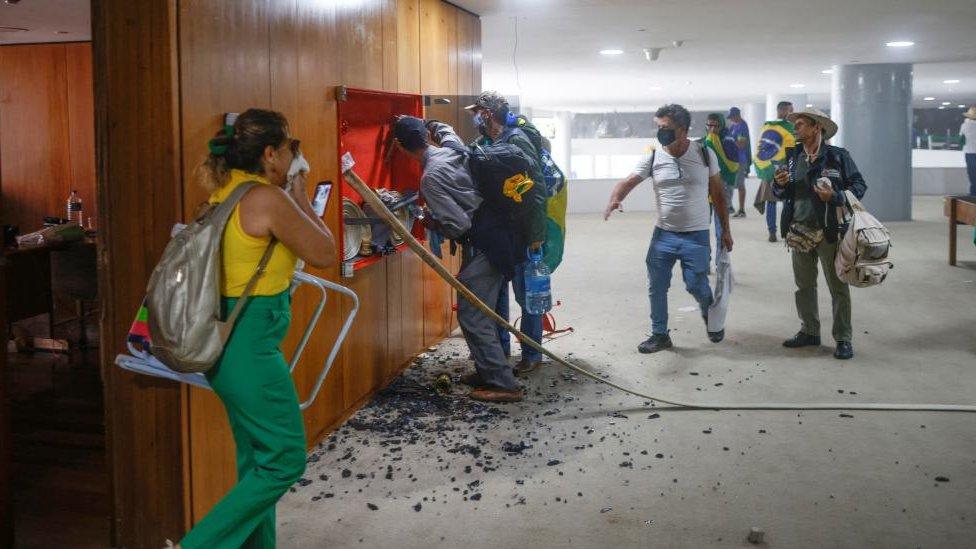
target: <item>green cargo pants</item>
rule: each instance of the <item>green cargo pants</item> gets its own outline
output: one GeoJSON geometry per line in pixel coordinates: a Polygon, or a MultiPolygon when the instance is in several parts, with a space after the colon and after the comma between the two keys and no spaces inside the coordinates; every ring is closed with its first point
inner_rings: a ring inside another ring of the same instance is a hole
{"type": "MultiPolygon", "coordinates": [[[[306,461],[304,427],[297,396],[286,362],[279,348],[290,322],[290,297],[287,291],[277,295],[251,297],[242,312],[219,362],[206,376],[225,406],[236,445],[238,482],[186,536],[181,542],[182,548],[273,548],[275,544],[275,505],[280,498],[303,474],[306,461]]],[[[234,306],[236,298],[223,298],[224,315],[234,306]]]]}
{"type": "Polygon", "coordinates": [[[830,243],[823,239],[814,251],[808,252],[792,251],[792,261],[796,287],[795,297],[797,312],[802,324],[801,331],[807,335],[820,336],[820,321],[819,317],[817,284],[818,270],[817,266],[818,258],[822,267],[832,299],[833,321],[832,335],[836,341],[852,342],[851,302],[849,286],[838,278],[834,267],[837,250],[837,243],[830,243]]]}

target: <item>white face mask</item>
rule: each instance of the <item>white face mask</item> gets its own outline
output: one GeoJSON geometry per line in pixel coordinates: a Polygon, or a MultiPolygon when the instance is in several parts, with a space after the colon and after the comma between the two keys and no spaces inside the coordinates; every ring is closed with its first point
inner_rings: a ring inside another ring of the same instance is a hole
{"type": "Polygon", "coordinates": [[[310,170],[310,165],[301,153],[300,153],[294,157],[287,173],[287,178],[290,182],[297,174],[307,174],[310,170]]]}

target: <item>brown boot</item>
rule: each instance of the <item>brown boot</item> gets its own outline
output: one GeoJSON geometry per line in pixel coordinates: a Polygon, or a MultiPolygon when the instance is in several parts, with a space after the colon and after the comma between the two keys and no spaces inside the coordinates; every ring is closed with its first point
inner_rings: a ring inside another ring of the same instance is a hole
{"type": "Polygon", "coordinates": [[[517,377],[523,378],[535,371],[541,366],[541,361],[530,361],[522,358],[514,367],[514,372],[517,377]]]}
{"type": "Polygon", "coordinates": [[[475,400],[487,402],[506,403],[511,403],[518,402],[523,400],[523,394],[522,390],[509,390],[491,386],[484,386],[475,389],[469,393],[469,397],[475,400]]]}
{"type": "Polygon", "coordinates": [[[485,386],[485,383],[478,372],[471,372],[473,373],[466,374],[460,377],[459,382],[465,385],[469,386],[473,388],[477,388],[485,386]]]}

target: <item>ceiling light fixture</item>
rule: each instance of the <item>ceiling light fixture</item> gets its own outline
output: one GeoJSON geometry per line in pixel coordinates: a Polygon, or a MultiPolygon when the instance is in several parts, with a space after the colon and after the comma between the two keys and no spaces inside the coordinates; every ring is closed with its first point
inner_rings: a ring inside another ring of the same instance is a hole
{"type": "Polygon", "coordinates": [[[960,80],[956,79],[948,79],[943,81],[944,84],[956,84],[960,83],[960,80]]]}
{"type": "Polygon", "coordinates": [[[937,98],[930,96],[928,96],[923,98],[924,101],[933,101],[937,98]]]}
{"type": "Polygon", "coordinates": [[[938,109],[940,110],[944,110],[947,108],[944,106],[939,106],[938,109]]]}
{"type": "Polygon", "coordinates": [[[832,69],[825,69],[821,71],[821,74],[829,75],[834,73],[834,70],[832,69]]]}
{"type": "Polygon", "coordinates": [[[788,86],[791,88],[797,88],[795,89],[804,88],[805,86],[805,84],[799,83],[793,83],[788,86]]]}
{"type": "Polygon", "coordinates": [[[811,108],[815,105],[811,104],[806,104],[805,107],[807,108],[811,108]]]}
{"type": "Polygon", "coordinates": [[[643,51],[646,61],[655,61],[659,59],[659,56],[663,48],[656,47],[658,48],[644,48],[643,51]]]}
{"type": "Polygon", "coordinates": [[[620,49],[604,49],[599,52],[599,53],[603,55],[607,55],[609,56],[616,55],[620,55],[624,53],[624,51],[620,49]]]}
{"type": "Polygon", "coordinates": [[[940,103],[944,106],[952,105],[951,104],[951,102],[947,101],[940,103]]]}
{"type": "Polygon", "coordinates": [[[916,44],[912,41],[891,41],[884,44],[888,47],[895,48],[901,48],[910,47],[916,44]]]}
{"type": "Polygon", "coordinates": [[[966,105],[962,104],[960,104],[956,107],[963,109],[967,108],[966,107],[966,105]]]}

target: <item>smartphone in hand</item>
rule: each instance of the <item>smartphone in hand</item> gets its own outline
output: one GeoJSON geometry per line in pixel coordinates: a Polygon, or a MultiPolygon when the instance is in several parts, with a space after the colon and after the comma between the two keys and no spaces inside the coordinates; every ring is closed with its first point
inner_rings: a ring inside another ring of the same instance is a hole
{"type": "Polygon", "coordinates": [[[333,184],[331,181],[324,181],[317,184],[311,205],[314,212],[320,217],[324,215],[331,192],[333,184]]]}

